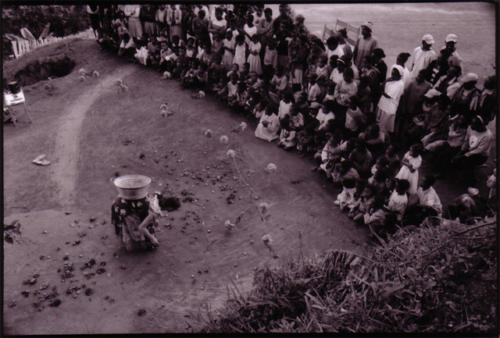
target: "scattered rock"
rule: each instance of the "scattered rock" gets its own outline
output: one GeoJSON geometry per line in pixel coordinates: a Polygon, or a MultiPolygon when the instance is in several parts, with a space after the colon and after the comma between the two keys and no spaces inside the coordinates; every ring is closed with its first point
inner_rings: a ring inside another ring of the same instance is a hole
{"type": "Polygon", "coordinates": [[[85,295],[88,296],[94,295],[92,294],[94,293],[93,289],[89,288],[88,287],[85,291],[85,295]]]}
{"type": "Polygon", "coordinates": [[[50,303],[49,306],[53,307],[57,307],[61,304],[61,300],[57,299],[56,299],[50,303]]]}
{"type": "Polygon", "coordinates": [[[65,213],[64,211],[65,215],[69,215],[72,213],[69,211],[65,211],[65,213]]]}
{"type": "Polygon", "coordinates": [[[22,295],[27,298],[29,296],[30,292],[31,291],[25,290],[21,292],[22,295]]]}
{"type": "Polygon", "coordinates": [[[146,314],[146,310],[144,309],[139,309],[137,313],[137,317],[138,316],[140,317],[145,315],[146,314]]]}
{"type": "Polygon", "coordinates": [[[15,307],[17,305],[15,301],[11,301],[8,303],[8,307],[11,308],[15,307]]]}
{"type": "Polygon", "coordinates": [[[91,223],[95,221],[97,219],[95,217],[91,217],[90,219],[89,217],[89,222],[91,222],[91,223]]]}
{"type": "Polygon", "coordinates": [[[96,273],[98,274],[102,274],[107,271],[105,270],[107,269],[102,268],[100,268],[96,270],[96,273]]]}
{"type": "Polygon", "coordinates": [[[145,157],[146,156],[142,153],[139,154],[139,159],[143,160],[145,157]]]}

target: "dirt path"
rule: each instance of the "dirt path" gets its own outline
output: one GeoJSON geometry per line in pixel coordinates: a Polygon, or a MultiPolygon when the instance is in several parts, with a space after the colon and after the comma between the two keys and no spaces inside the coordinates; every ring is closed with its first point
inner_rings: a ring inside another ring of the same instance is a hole
{"type": "Polygon", "coordinates": [[[131,74],[136,68],[131,66],[118,69],[98,82],[98,84],[80,95],[75,101],[68,104],[63,115],[60,120],[60,125],[57,129],[55,148],[54,154],[57,155],[53,162],[52,171],[53,180],[58,183],[58,199],[62,206],[69,206],[73,204],[74,200],[78,170],[77,166],[80,155],[80,132],[86,114],[96,99],[110,91],[118,89],[116,85],[117,81],[131,74]]]}

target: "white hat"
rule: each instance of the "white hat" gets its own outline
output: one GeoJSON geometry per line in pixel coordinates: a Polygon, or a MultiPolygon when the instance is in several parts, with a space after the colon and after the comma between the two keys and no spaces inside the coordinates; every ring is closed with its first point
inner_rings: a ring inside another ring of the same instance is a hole
{"type": "Polygon", "coordinates": [[[479,190],[477,188],[473,187],[468,187],[467,192],[468,190],[468,193],[472,196],[477,196],[479,194],[479,190]]]}
{"type": "Polygon", "coordinates": [[[404,73],[404,70],[402,66],[396,64],[392,66],[391,73],[393,69],[396,69],[402,77],[404,73]]]}
{"type": "Polygon", "coordinates": [[[446,43],[451,41],[455,43],[457,42],[458,38],[456,34],[455,34],[452,33],[447,35],[445,41],[446,43]]]}
{"type": "Polygon", "coordinates": [[[479,78],[477,74],[470,72],[472,73],[468,73],[462,77],[461,81],[462,83],[473,82],[477,82],[479,78]]]}
{"type": "Polygon", "coordinates": [[[430,34],[425,34],[422,38],[422,40],[426,42],[426,43],[431,45],[434,44],[434,39],[432,35],[430,34]]]}
{"type": "Polygon", "coordinates": [[[360,26],[364,26],[371,30],[372,30],[373,24],[371,21],[367,21],[365,22],[360,26]]]}

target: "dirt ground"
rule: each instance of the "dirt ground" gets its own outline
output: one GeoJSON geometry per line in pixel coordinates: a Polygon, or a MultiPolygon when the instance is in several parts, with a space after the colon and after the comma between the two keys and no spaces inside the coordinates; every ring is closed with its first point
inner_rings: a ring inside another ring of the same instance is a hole
{"type": "MultiPolygon", "coordinates": [[[[322,253],[328,249],[342,249],[365,253],[369,245],[366,230],[356,226],[333,205],[337,191],[310,170],[311,161],[254,138],[254,123],[241,133],[232,131],[243,119],[209,97],[202,100],[191,99],[191,92],[182,90],[177,82],[161,80],[159,74],[140,66],[126,63],[101,50],[94,41],[76,41],[66,51],[78,64],[69,76],[52,80],[55,90],[45,89],[46,81],[24,88],[32,111],[33,124],[4,125],[4,225],[19,220],[22,235],[15,235],[13,244],[4,243],[4,324],[6,334],[128,333],[197,331],[199,323],[196,318],[208,308],[215,309],[227,298],[227,287],[233,283],[243,292],[250,287],[253,269],[264,264],[278,264],[302,253],[308,256],[322,253]],[[152,190],[162,190],[181,198],[182,207],[161,220],[157,235],[162,245],[155,252],[128,254],[123,250],[110,222],[110,208],[116,192],[110,181],[115,174],[143,173],[153,178],[152,190]],[[78,68],[100,71],[100,78],[89,77],[83,82],[79,81],[78,68]],[[270,203],[269,218],[262,222],[256,206],[261,202],[270,203]],[[262,244],[261,236],[271,234],[277,258],[262,244]],[[30,162],[43,152],[52,165],[45,167],[36,166],[30,162]],[[234,222],[240,216],[241,221],[229,234],[223,225],[226,218],[234,222]],[[159,107],[166,101],[175,113],[162,118],[159,107]],[[130,87],[127,93],[118,92],[116,82],[120,78],[130,87]],[[277,164],[277,172],[269,175],[264,169],[269,162],[277,164]],[[236,150],[235,164],[225,153],[228,149],[236,150]],[[230,139],[227,145],[220,143],[218,138],[224,134],[230,139]],[[211,138],[204,137],[203,131],[208,128],[214,132],[211,138]]],[[[58,52],[56,45],[37,51],[38,57],[58,52]]],[[[21,59],[18,64],[5,64],[6,74],[27,60],[21,59]]]]}

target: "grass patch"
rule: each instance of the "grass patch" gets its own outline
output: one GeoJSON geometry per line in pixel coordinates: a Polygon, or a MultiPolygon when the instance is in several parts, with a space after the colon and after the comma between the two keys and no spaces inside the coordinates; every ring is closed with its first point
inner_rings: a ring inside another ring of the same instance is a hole
{"type": "Polygon", "coordinates": [[[321,257],[306,259],[301,257],[275,269],[264,267],[255,272],[253,289],[246,295],[240,294],[236,287],[232,287],[232,293],[224,307],[216,313],[208,313],[203,317],[204,325],[203,332],[370,332],[433,332],[492,333],[496,328],[496,302],[497,296],[496,281],[496,223],[489,223],[478,226],[469,226],[443,220],[439,226],[424,224],[420,228],[402,229],[388,239],[386,243],[376,248],[370,257],[362,257],[352,253],[340,251],[331,251],[321,257]]]}

